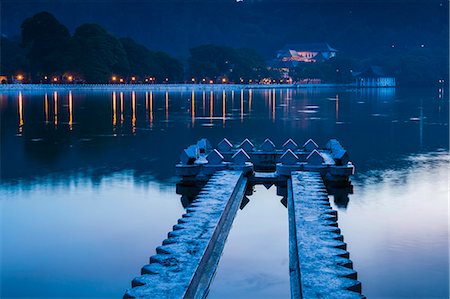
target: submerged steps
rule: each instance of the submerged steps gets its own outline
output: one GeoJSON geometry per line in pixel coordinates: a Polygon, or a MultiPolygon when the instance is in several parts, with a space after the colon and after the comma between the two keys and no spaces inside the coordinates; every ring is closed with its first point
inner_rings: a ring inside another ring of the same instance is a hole
{"type": "Polygon", "coordinates": [[[289,214],[291,297],[296,298],[365,298],[361,293],[361,284],[357,279],[357,273],[353,269],[351,261],[337,223],[337,212],[330,207],[327,191],[319,173],[311,172],[297,172],[293,171],[288,184],[288,206],[289,214]]]}
{"type": "Polygon", "coordinates": [[[173,231],[168,234],[168,238],[163,241],[163,245],[157,248],[157,254],[150,258],[150,264],[143,267],[141,276],[135,278],[132,283],[132,288],[126,291],[124,298],[205,298],[219,260],[232,223],[244,195],[247,183],[247,179],[241,171],[220,171],[214,174],[194,201],[187,209],[187,211],[173,228],[173,231]]]}

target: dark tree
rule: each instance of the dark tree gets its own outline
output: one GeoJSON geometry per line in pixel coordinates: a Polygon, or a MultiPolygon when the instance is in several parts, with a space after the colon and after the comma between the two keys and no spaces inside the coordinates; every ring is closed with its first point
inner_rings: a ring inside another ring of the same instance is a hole
{"type": "Polygon", "coordinates": [[[165,80],[165,78],[169,78],[170,82],[177,82],[182,79],[183,71],[182,65],[179,61],[164,53],[151,51],[144,46],[135,42],[135,41],[130,38],[122,38],[120,40],[127,55],[130,67],[129,75],[136,75],[142,78],[147,76],[154,77],[159,81],[165,80]]]}
{"type": "Polygon", "coordinates": [[[47,12],[41,12],[30,18],[25,19],[21,26],[22,40],[22,44],[27,50],[27,63],[30,71],[35,75],[48,74],[61,72],[67,69],[69,59],[68,52],[69,54],[70,35],[68,29],[63,25],[51,14],[47,12]]]}
{"type": "Polygon", "coordinates": [[[236,52],[230,47],[209,44],[207,45],[203,45],[190,49],[189,66],[190,73],[193,77],[202,78],[217,78],[221,76],[229,75],[233,68],[233,65],[236,60],[236,52]]]}
{"type": "Polygon", "coordinates": [[[103,28],[96,24],[85,24],[78,27],[75,32],[72,43],[73,62],[73,68],[78,72],[83,75],[86,81],[92,83],[105,83],[109,81],[112,74],[127,74],[129,71],[129,64],[126,53],[121,43],[118,39],[106,32],[103,28]]]}
{"type": "Polygon", "coordinates": [[[258,80],[268,76],[268,73],[265,60],[263,58],[256,50],[248,48],[235,49],[236,55],[236,59],[234,62],[234,66],[232,74],[232,80],[239,83],[242,78],[246,82],[249,80],[258,80]]]}
{"type": "Polygon", "coordinates": [[[154,53],[159,66],[159,73],[156,74],[157,78],[161,78],[161,82],[163,78],[168,78],[172,82],[178,82],[182,80],[183,76],[183,65],[176,59],[172,57],[167,53],[158,51],[154,53]]]}

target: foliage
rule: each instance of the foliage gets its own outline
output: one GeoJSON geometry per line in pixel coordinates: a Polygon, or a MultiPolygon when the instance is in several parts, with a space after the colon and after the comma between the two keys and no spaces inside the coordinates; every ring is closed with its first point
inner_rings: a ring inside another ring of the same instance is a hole
{"type": "Polygon", "coordinates": [[[96,24],[84,24],[77,28],[73,37],[73,50],[72,54],[73,60],[73,67],[78,73],[82,74],[87,82],[96,83],[104,83],[110,80],[111,74],[118,73],[127,73],[129,70],[129,65],[126,53],[122,45],[119,40],[106,32],[103,28],[96,24]]]}
{"type": "Polygon", "coordinates": [[[193,77],[202,78],[212,78],[214,79],[223,76],[229,75],[233,68],[233,64],[236,59],[236,52],[230,47],[208,44],[195,47],[190,49],[189,65],[190,73],[193,77]]]}
{"type": "Polygon", "coordinates": [[[190,49],[189,66],[190,74],[195,78],[204,78],[217,79],[221,77],[226,77],[233,82],[240,82],[241,79],[246,82],[251,79],[254,80],[260,79],[268,74],[265,62],[261,55],[256,50],[247,48],[236,49],[226,46],[207,44],[190,49]]]}
{"type": "Polygon", "coordinates": [[[36,73],[51,73],[64,71],[68,65],[68,57],[70,38],[69,30],[57,20],[54,16],[47,12],[41,12],[30,18],[25,19],[21,26],[22,34],[22,46],[27,49],[26,57],[29,70],[36,73]]]}
{"type": "MultiPolygon", "coordinates": [[[[21,27],[21,42],[7,37],[1,37],[1,54],[0,69],[3,74],[11,75],[18,71],[24,71],[35,82],[41,80],[44,75],[61,75],[67,72],[74,72],[87,82],[108,82],[113,74],[123,77],[136,76],[141,80],[148,76],[156,77],[159,82],[167,78],[172,82],[183,81],[183,66],[181,62],[165,53],[152,51],[128,38],[118,39],[96,24],[86,24],[77,28],[72,38],[67,28],[48,12],[42,12],[24,20],[21,27]]],[[[378,29],[371,25],[375,20],[366,23],[351,19],[346,27],[323,25],[314,25],[314,18],[327,12],[302,13],[304,18],[300,18],[305,25],[302,40],[317,40],[317,36],[339,49],[338,57],[325,61],[313,63],[303,63],[289,72],[295,81],[307,78],[317,78],[329,83],[347,83],[353,80],[350,70],[359,71],[371,65],[378,65],[395,76],[398,85],[434,85],[441,79],[448,79],[448,26],[443,26],[441,20],[449,17],[442,13],[442,8],[428,8],[439,14],[418,31],[413,30],[410,23],[408,29],[402,30],[397,15],[392,12],[385,12],[388,22],[383,22],[378,29]],[[359,41],[351,43],[349,36],[359,41]],[[418,42],[417,33],[421,36],[421,42],[418,42]],[[397,28],[395,32],[386,29],[397,28]],[[359,24],[362,26],[354,26],[349,24],[359,24]],[[432,36],[425,32],[433,32],[432,36]],[[333,34],[329,35],[330,27],[333,34]]],[[[275,20],[265,18],[258,20],[254,18],[241,26],[253,26],[251,30],[228,24],[225,30],[215,23],[206,28],[200,26],[201,30],[213,30],[220,39],[231,45],[226,36],[232,30],[243,34],[240,44],[251,45],[265,52],[264,58],[255,50],[248,48],[235,48],[210,44],[198,46],[190,49],[187,61],[187,71],[184,79],[190,81],[190,77],[218,80],[224,76],[231,82],[236,82],[266,78],[279,79],[281,74],[275,71],[266,69],[265,58],[273,57],[272,51],[282,46],[288,40],[298,40],[298,36],[290,36],[284,30],[290,29],[275,20]],[[267,22],[266,30],[258,31],[253,22],[267,22]],[[258,35],[270,35],[274,38],[254,38],[255,31],[258,35]],[[282,30],[276,26],[282,26],[282,30]]],[[[329,18],[322,18],[325,22],[342,24],[341,20],[329,18]]],[[[288,9],[286,17],[293,17],[298,11],[288,9]]],[[[364,8],[355,6],[351,9],[353,16],[357,16],[354,12],[364,8]]],[[[251,9],[255,17],[260,13],[251,9]]],[[[236,14],[246,12],[240,9],[236,14]]],[[[193,43],[201,43],[194,38],[193,43]]],[[[284,9],[276,5],[277,10],[284,9]]],[[[242,7],[251,8],[246,4],[242,7]]]]}

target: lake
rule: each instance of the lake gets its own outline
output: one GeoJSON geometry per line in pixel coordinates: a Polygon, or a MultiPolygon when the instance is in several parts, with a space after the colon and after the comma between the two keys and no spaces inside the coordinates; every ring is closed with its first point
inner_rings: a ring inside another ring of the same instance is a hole
{"type": "MultiPolygon", "coordinates": [[[[182,149],[206,136],[215,146],[224,136],[236,144],[248,137],[256,144],[269,137],[279,146],[290,137],[302,144],[310,137],[323,147],[329,138],[337,138],[348,151],[356,169],[352,194],[330,195],[330,201],[339,214],[339,224],[367,298],[449,298],[448,202],[449,182],[449,100],[445,90],[439,89],[267,89],[246,89],[165,91],[139,90],[92,91],[74,90],[58,91],[49,88],[38,91],[0,90],[1,130],[1,181],[0,185],[1,231],[1,298],[120,298],[184,211],[181,196],[176,193],[175,167],[182,149]]],[[[256,186],[248,204],[237,215],[210,291],[209,298],[289,298],[287,209],[281,204],[274,187],[256,186]]]]}

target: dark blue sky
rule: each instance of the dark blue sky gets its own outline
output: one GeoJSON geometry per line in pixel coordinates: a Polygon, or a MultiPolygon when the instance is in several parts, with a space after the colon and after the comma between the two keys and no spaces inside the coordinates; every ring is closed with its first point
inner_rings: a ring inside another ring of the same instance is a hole
{"type": "Polygon", "coordinates": [[[364,55],[364,51],[388,47],[394,44],[398,47],[415,47],[424,43],[427,47],[448,47],[448,2],[431,0],[417,1],[333,1],[329,0],[313,1],[271,1],[267,0],[253,1],[245,0],[239,3],[234,0],[210,1],[206,0],[174,1],[135,1],[99,1],[50,1],[2,0],[1,23],[2,33],[9,36],[18,35],[20,31],[20,25],[25,18],[44,10],[52,13],[73,32],[76,27],[84,23],[98,23],[114,35],[131,37],[153,49],[165,50],[177,56],[184,56],[189,48],[200,44],[209,43],[223,44],[238,47],[251,47],[259,49],[266,56],[286,43],[327,41],[334,47],[354,55],[364,55]]]}

